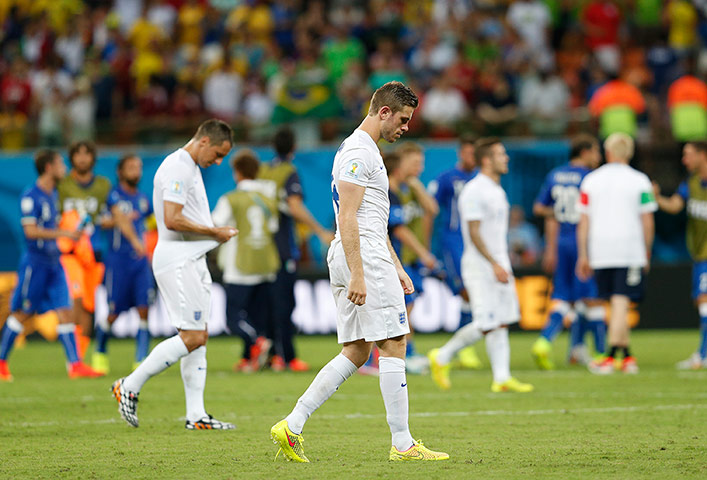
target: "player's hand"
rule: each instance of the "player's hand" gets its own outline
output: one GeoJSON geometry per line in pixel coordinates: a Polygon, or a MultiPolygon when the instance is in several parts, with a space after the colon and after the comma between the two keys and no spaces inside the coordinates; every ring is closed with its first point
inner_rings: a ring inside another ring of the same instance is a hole
{"type": "Polygon", "coordinates": [[[409,276],[402,267],[396,269],[402,287],[405,294],[411,294],[415,291],[413,283],[409,276]]]}
{"type": "Polygon", "coordinates": [[[652,184],[653,191],[656,198],[660,196],[661,192],[661,188],[659,184],[657,182],[653,181],[652,184]]]}
{"type": "Polygon", "coordinates": [[[543,255],[542,262],[542,267],[545,272],[549,274],[553,274],[556,268],[557,262],[557,255],[553,248],[553,250],[546,250],[543,255]]]}
{"type": "Polygon", "coordinates": [[[67,230],[63,230],[60,232],[60,236],[65,237],[66,237],[72,240],[77,241],[81,238],[82,232],[82,231],[77,230],[71,231],[67,230]]]}
{"type": "Polygon", "coordinates": [[[420,258],[421,263],[431,271],[434,271],[437,267],[437,261],[436,257],[429,252],[424,253],[420,258]]]}
{"type": "Polygon", "coordinates": [[[318,237],[323,244],[330,245],[333,240],[334,240],[335,236],[335,235],[332,231],[328,230],[324,230],[318,234],[318,237]]]}
{"type": "Polygon", "coordinates": [[[349,284],[348,292],[347,297],[350,301],[356,305],[360,306],[365,304],[366,298],[366,287],[364,278],[362,273],[357,275],[352,275],[349,284]]]}
{"type": "Polygon", "coordinates": [[[588,257],[580,256],[578,259],[576,267],[576,273],[578,278],[583,281],[587,281],[591,277],[593,273],[588,261],[588,257]]]}
{"type": "Polygon", "coordinates": [[[238,234],[238,229],[228,226],[223,227],[215,227],[213,230],[212,236],[221,243],[223,243],[229,240],[233,237],[238,234]]]}
{"type": "Polygon", "coordinates": [[[509,282],[510,276],[509,274],[503,267],[496,263],[495,264],[494,262],[493,267],[494,274],[498,282],[503,283],[505,284],[509,282]]]}
{"type": "Polygon", "coordinates": [[[144,245],[140,242],[136,242],[135,244],[131,244],[134,250],[137,257],[140,258],[144,257],[146,253],[146,249],[144,245]]]}

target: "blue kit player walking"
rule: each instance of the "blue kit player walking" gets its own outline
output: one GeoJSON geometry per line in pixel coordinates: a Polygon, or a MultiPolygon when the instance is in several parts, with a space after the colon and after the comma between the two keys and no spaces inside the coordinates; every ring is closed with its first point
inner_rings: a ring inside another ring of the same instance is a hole
{"type": "Polygon", "coordinates": [[[676,214],[686,208],[688,220],[686,237],[688,249],[694,262],[693,271],[693,287],[692,296],[697,306],[700,318],[700,343],[698,349],[688,358],[678,363],[677,368],[683,370],[695,370],[707,368],[707,142],[701,141],[693,141],[686,144],[683,149],[683,163],[691,176],[679,185],[678,191],[670,197],[661,196],[659,187],[654,182],[654,189],[659,208],[667,213],[676,214]]]}
{"type": "Polygon", "coordinates": [[[589,356],[583,344],[584,322],[593,332],[596,352],[603,353],[605,346],[606,325],[604,321],[605,313],[603,305],[597,298],[597,289],[593,278],[585,282],[578,279],[575,273],[577,258],[576,230],[580,215],[578,210],[579,186],[584,177],[599,165],[600,159],[599,144],[594,137],[581,135],[572,140],[569,164],[554,169],[547,176],[534,205],[534,213],[546,217],[546,247],[543,263],[548,272],[554,272],[553,279],[552,308],[548,320],[531,350],[539,368],[547,370],[555,368],[551,358],[551,343],[562,330],[564,318],[572,314],[576,317],[571,329],[571,358],[586,364],[589,356]]]}
{"type": "MultiPolygon", "coordinates": [[[[474,153],[474,143],[477,138],[470,136],[461,136],[460,141],[457,166],[441,174],[429,184],[428,189],[435,198],[439,206],[439,213],[437,221],[437,231],[445,275],[445,281],[454,295],[459,295],[461,299],[461,313],[458,329],[472,322],[472,316],[469,295],[463,284],[461,276],[461,260],[463,252],[463,242],[458,205],[458,198],[464,186],[478,174],[474,153]]],[[[476,369],[481,367],[481,363],[473,347],[469,346],[459,351],[459,359],[463,367],[476,369]]]]}
{"type": "Polygon", "coordinates": [[[144,239],[146,220],[153,212],[149,198],[137,189],[142,176],[142,161],[137,155],[126,155],[119,161],[117,170],[119,183],[110,192],[106,203],[112,217],[113,230],[110,235],[108,249],[105,261],[106,265],[105,284],[108,296],[109,316],[97,319],[96,334],[96,349],[92,358],[92,367],[102,373],[109,373],[110,367],[107,352],[107,342],[111,332],[111,327],[120,314],[136,307],[140,318],[136,340],[135,368],[149,353],[148,308],[150,301],[154,296],[154,289],[151,268],[146,255],[144,239]]]}
{"type": "Polygon", "coordinates": [[[71,232],[58,229],[58,194],[55,186],[66,174],[66,167],[62,158],[56,151],[44,150],[37,153],[35,157],[35,165],[39,176],[35,184],[23,192],[20,202],[21,219],[26,245],[26,250],[21,258],[18,273],[18,283],[11,301],[11,313],[6,322],[0,343],[0,381],[11,381],[12,377],[7,363],[7,359],[17,337],[23,330],[23,323],[34,315],[54,310],[59,318],[58,337],[63,346],[68,363],[68,374],[70,378],[85,377],[96,377],[101,375],[79,361],[73,321],[70,315],[70,304],[68,288],[65,274],[59,259],[60,253],[55,240],[60,237],[69,237],[75,240],[80,236],[79,232],[71,232]]]}

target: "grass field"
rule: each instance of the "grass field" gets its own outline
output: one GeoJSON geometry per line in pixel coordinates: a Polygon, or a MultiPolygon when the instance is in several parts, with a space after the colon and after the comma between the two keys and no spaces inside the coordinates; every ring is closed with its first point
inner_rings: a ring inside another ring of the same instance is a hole
{"type": "MultiPolygon", "coordinates": [[[[184,400],[179,368],[173,367],[147,383],[140,395],[140,429],[129,428],[120,418],[109,392],[110,382],[129,371],[134,347],[132,341],[115,341],[110,345],[113,371],[106,379],[69,381],[65,375],[61,346],[40,341],[30,342],[10,357],[15,383],[0,384],[0,478],[150,478],[264,478],[409,478],[501,478],[607,478],[628,479],[707,478],[707,371],[677,372],[672,365],[692,353],[698,337],[694,331],[637,331],[632,338],[641,369],[638,376],[595,377],[578,367],[564,367],[552,372],[536,372],[528,353],[536,334],[515,332],[511,337],[513,374],[536,385],[532,394],[491,394],[491,371],[453,371],[451,392],[439,392],[428,377],[409,376],[411,432],[432,448],[448,452],[452,458],[446,462],[401,464],[386,461],[390,440],[377,378],[355,375],[310,419],[304,431],[310,464],[295,464],[275,459],[276,450],[269,438],[270,426],[287,414],[316,373],[289,373],[233,374],[230,367],[241,349],[239,340],[218,337],[209,341],[206,409],[216,417],[237,423],[237,431],[186,431],[183,426],[184,400]]],[[[297,342],[302,357],[318,369],[339,351],[334,337],[303,337],[297,342]]],[[[420,335],[416,343],[423,352],[444,342],[450,335],[420,335]]],[[[556,359],[561,366],[567,338],[557,341],[556,359]]],[[[488,366],[482,345],[478,350],[488,366]]]]}

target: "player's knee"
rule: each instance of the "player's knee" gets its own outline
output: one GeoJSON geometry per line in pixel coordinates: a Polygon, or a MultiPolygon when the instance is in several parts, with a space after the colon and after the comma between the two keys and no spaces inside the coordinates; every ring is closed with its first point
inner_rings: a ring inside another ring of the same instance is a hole
{"type": "Polygon", "coordinates": [[[190,331],[182,330],[179,334],[187,349],[190,352],[202,346],[206,345],[208,337],[207,331],[190,331]]]}
{"type": "Polygon", "coordinates": [[[342,350],[342,354],[346,357],[358,368],[359,368],[365,364],[371,354],[372,344],[364,341],[358,341],[345,344],[342,350]]]}
{"type": "Polygon", "coordinates": [[[563,300],[553,300],[552,311],[560,314],[564,317],[570,312],[571,308],[570,304],[563,300]]]}

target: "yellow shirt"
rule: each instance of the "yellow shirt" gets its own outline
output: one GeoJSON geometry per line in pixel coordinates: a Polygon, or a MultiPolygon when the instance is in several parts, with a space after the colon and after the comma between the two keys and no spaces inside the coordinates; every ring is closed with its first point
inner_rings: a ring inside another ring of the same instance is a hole
{"type": "Polygon", "coordinates": [[[139,51],[142,51],[148,49],[153,40],[158,41],[162,39],[163,35],[161,29],[156,25],[151,23],[144,18],[139,18],[134,24],[130,32],[129,38],[134,47],[139,51]]]}
{"type": "Polygon", "coordinates": [[[670,46],[680,49],[688,48],[694,46],[696,42],[696,36],[697,14],[692,4],[685,0],[680,0],[670,3],[668,9],[668,17],[670,22],[669,39],[670,46]]]}
{"type": "Polygon", "coordinates": [[[179,12],[178,21],[180,29],[180,35],[179,44],[191,44],[200,46],[202,42],[202,30],[201,23],[205,16],[205,12],[202,6],[198,5],[183,5],[179,12]]]}

